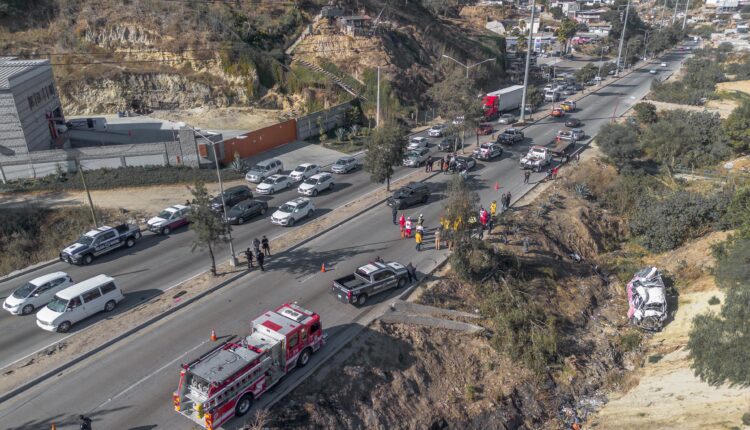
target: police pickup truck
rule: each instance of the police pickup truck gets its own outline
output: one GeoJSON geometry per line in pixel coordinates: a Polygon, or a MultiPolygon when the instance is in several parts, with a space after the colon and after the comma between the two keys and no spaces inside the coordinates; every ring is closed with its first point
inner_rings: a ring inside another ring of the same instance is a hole
{"type": "Polygon", "coordinates": [[[126,224],[122,224],[115,227],[103,226],[90,231],[80,236],[78,240],[61,251],[59,257],[61,261],[65,261],[71,264],[86,265],[90,264],[94,258],[124,246],[129,248],[134,246],[136,240],[142,236],[140,230],[136,225],[126,224]]]}
{"type": "Polygon", "coordinates": [[[408,282],[408,275],[406,267],[396,262],[385,263],[373,262],[358,268],[353,274],[334,280],[331,293],[344,303],[351,303],[362,307],[370,297],[381,292],[394,288],[403,288],[408,282]]]}

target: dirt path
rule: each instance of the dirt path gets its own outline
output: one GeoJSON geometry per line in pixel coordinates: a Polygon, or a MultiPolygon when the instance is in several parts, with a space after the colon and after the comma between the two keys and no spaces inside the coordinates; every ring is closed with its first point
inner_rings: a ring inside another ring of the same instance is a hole
{"type": "Polygon", "coordinates": [[[661,332],[646,341],[647,357],[642,368],[636,371],[637,385],[626,393],[617,393],[610,395],[610,402],[603,407],[592,422],[593,428],[612,429],[657,428],[662,429],[720,429],[743,428],[741,419],[742,415],[750,410],[750,388],[714,387],[702,382],[693,375],[685,348],[692,320],[697,315],[710,311],[719,312],[720,305],[710,306],[707,301],[716,295],[723,303],[724,295],[717,287],[709,273],[713,263],[710,251],[710,244],[723,240],[727,233],[720,232],[712,234],[675,251],[658,257],[652,262],[675,274],[681,259],[692,268],[702,268],[702,274],[688,285],[680,288],[679,307],[673,321],[661,332]]]}

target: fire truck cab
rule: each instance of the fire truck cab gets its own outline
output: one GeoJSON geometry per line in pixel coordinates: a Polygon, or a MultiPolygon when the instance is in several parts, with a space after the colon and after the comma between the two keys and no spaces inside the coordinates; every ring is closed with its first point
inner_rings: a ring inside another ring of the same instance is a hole
{"type": "Polygon", "coordinates": [[[252,334],[239,340],[230,340],[208,352],[190,364],[183,364],[177,391],[173,393],[173,403],[176,411],[209,430],[217,428],[235,416],[243,416],[251,409],[253,401],[274,385],[287,373],[296,367],[304,367],[309,361],[310,355],[319,349],[325,341],[319,315],[294,304],[285,304],[273,311],[269,311],[252,321],[252,334]]]}

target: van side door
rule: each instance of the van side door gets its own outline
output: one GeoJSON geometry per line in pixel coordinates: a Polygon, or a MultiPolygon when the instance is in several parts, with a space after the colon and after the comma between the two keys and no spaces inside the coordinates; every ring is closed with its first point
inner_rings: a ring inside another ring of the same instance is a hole
{"type": "Polygon", "coordinates": [[[64,318],[69,321],[73,324],[83,319],[87,316],[85,307],[79,295],[69,300],[66,310],[64,318]]]}
{"type": "Polygon", "coordinates": [[[82,298],[84,302],[85,316],[89,316],[100,311],[104,309],[104,300],[102,299],[102,295],[98,287],[95,287],[90,290],[85,292],[81,294],[81,298],[82,298]]]}

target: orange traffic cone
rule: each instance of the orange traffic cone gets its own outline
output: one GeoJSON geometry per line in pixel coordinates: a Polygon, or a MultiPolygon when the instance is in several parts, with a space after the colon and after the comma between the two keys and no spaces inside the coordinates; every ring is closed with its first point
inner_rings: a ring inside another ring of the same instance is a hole
{"type": "Polygon", "coordinates": [[[494,186],[495,191],[498,191],[499,189],[499,182],[496,181],[496,182],[494,186]]]}
{"type": "Polygon", "coordinates": [[[326,271],[325,263],[323,263],[321,267],[321,273],[325,273],[326,271]]]}
{"type": "Polygon", "coordinates": [[[214,329],[211,330],[210,340],[213,342],[217,341],[217,337],[214,329]]]}

